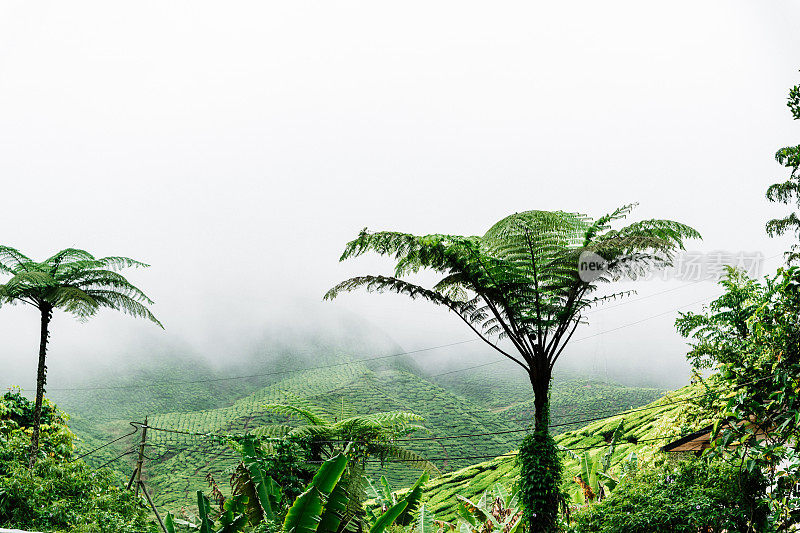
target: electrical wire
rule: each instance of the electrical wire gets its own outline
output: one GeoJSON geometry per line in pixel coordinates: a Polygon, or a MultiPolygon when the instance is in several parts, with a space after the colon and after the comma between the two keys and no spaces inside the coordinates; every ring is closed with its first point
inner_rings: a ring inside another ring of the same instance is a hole
{"type": "MultiPolygon", "coordinates": [[[[397,357],[475,342],[482,339],[474,338],[435,346],[391,354],[320,366],[285,370],[256,374],[194,380],[162,381],[150,382],[143,384],[117,386],[89,387],[49,388],[50,391],[83,391],[106,390],[119,390],[177,384],[193,384],[217,382],[289,374],[298,372],[333,368],[366,362],[397,357]]],[[[646,321],[666,315],[679,310],[717,297],[713,296],[682,305],[676,308],[627,324],[608,330],[570,341],[571,343],[578,342],[639,324],[646,321]]],[[[485,363],[485,364],[461,370],[447,372],[427,377],[434,377],[489,365],[495,363],[485,363]]],[[[653,295],[654,296],[676,289],[669,289],[653,295]]],[[[635,300],[647,299],[649,296],[635,300]]],[[[496,362],[506,360],[502,359],[496,362]]]]}
{"type": "Polygon", "coordinates": [[[134,429],[133,431],[120,437],[114,439],[106,443],[83,454],[70,460],[69,462],[73,462],[93,454],[98,451],[106,447],[127,437],[130,437],[138,432],[139,428],[134,422],[128,422],[134,429]]]}

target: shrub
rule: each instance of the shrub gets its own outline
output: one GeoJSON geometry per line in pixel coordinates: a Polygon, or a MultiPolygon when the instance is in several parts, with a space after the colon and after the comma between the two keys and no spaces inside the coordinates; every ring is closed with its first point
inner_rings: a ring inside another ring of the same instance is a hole
{"type": "Polygon", "coordinates": [[[31,470],[28,466],[32,420],[33,403],[15,390],[0,396],[0,527],[22,528],[45,531],[142,533],[152,528],[144,505],[129,491],[123,489],[120,482],[109,469],[92,470],[81,460],[69,461],[74,447],[74,435],[66,425],[67,416],[46,400],[43,406],[39,458],[31,470]]]}
{"type": "Polygon", "coordinates": [[[767,484],[760,473],[749,473],[727,465],[698,461],[681,463],[674,467],[664,466],[656,470],[642,472],[619,486],[613,494],[601,503],[588,507],[577,514],[573,532],[578,533],[592,532],[597,533],[625,532],[632,533],[661,533],[665,531],[676,533],[695,533],[700,530],[712,532],[725,531],[729,533],[752,531],[764,531],[768,510],[762,499],[767,484]]]}
{"type": "Polygon", "coordinates": [[[0,478],[0,525],[11,527],[48,531],[141,533],[149,529],[146,511],[131,491],[122,488],[110,469],[91,470],[83,461],[68,462],[49,457],[38,461],[32,470],[22,463],[11,464],[8,472],[0,478]]]}

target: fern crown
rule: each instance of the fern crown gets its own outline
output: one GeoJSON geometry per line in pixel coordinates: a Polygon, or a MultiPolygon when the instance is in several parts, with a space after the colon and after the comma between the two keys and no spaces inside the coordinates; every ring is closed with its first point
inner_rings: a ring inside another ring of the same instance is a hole
{"type": "Polygon", "coordinates": [[[32,305],[46,313],[56,308],[68,312],[83,322],[96,314],[99,309],[108,308],[123,312],[132,316],[146,319],[164,328],[148,308],[155,303],[117,271],[130,267],[147,268],[147,264],[125,257],[116,256],[96,258],[87,251],[73,248],[64,249],[41,262],[34,261],[16,249],[0,245],[0,272],[12,276],[5,284],[0,284],[0,305],[22,303],[32,305]]]}

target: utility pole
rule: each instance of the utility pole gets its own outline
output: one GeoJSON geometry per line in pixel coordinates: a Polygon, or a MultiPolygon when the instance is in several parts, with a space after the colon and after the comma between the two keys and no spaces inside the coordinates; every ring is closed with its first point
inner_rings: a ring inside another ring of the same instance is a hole
{"type": "Polygon", "coordinates": [[[146,439],[148,424],[148,417],[146,416],[144,420],[144,424],[140,426],[142,431],[138,454],[137,465],[126,488],[130,489],[134,482],[136,486],[136,496],[139,498],[140,488],[144,495],[155,515],[163,532],[167,533],[167,529],[141,478],[144,459],[144,452],[146,445],[146,439]]]}
{"type": "Polygon", "coordinates": [[[146,415],[142,428],[142,432],[139,450],[138,455],[137,464],[135,472],[136,480],[136,489],[135,491],[138,499],[141,483],[141,476],[144,457],[144,452],[146,444],[146,439],[148,423],[148,418],[146,415]]]}

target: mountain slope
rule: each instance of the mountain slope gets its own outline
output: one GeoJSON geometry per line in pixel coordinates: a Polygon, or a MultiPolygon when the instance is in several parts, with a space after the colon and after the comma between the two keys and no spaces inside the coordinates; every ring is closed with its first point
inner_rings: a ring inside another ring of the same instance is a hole
{"type": "MultiPolygon", "coordinates": [[[[438,439],[406,442],[406,446],[432,459],[443,473],[466,467],[483,458],[494,457],[516,448],[530,419],[524,410],[529,394],[523,390],[507,398],[510,405],[479,403],[480,397],[466,398],[420,375],[411,363],[388,360],[361,362],[338,358],[339,362],[320,369],[295,369],[290,373],[272,374],[268,383],[233,401],[207,409],[187,410],[176,399],[192,397],[179,384],[156,391],[160,397],[156,405],[162,412],[144,412],[137,416],[112,420],[92,418],[107,413],[93,412],[84,403],[82,412],[89,416],[77,416],[71,425],[83,440],[80,451],[89,451],[131,431],[128,420],[142,420],[148,413],[150,426],[171,431],[149,430],[144,474],[158,504],[174,511],[192,503],[194,490],[207,488],[206,475],[210,473],[222,486],[227,478],[226,470],[235,464],[237,458],[230,448],[200,434],[242,433],[261,425],[285,420],[262,407],[268,403],[290,403],[299,397],[337,415],[344,405],[349,412],[362,413],[395,410],[410,410],[425,417],[425,424],[430,431],[413,437],[438,439]],[[175,398],[178,411],[166,411],[171,394],[175,398]]],[[[608,412],[616,412],[658,396],[655,390],[626,388],[586,381],[572,381],[569,385],[554,387],[554,398],[561,403],[595,405],[599,400],[608,412]]],[[[127,437],[90,455],[87,460],[96,467],[108,461],[125,476],[133,470],[138,434],[127,437]]],[[[397,463],[371,464],[371,476],[386,474],[395,486],[404,486],[418,475],[397,463]]],[[[574,408],[570,417],[554,417],[554,423],[568,423],[576,418],[574,408]]],[[[187,385],[189,391],[204,387],[201,382],[187,385]]],[[[215,386],[225,382],[224,377],[211,383],[215,386]]],[[[504,383],[497,379],[495,386],[502,389],[504,383]]],[[[116,391],[124,396],[127,390],[116,391]]]]}
{"type": "MultiPolygon", "coordinates": [[[[636,453],[642,463],[648,463],[665,459],[658,448],[685,433],[706,424],[707,420],[699,419],[687,400],[700,393],[697,387],[689,386],[668,394],[644,407],[590,423],[584,427],[555,436],[559,445],[581,453],[586,449],[592,454],[603,453],[620,420],[624,420],[624,433],[612,458],[612,470],[632,452],[636,453]],[[692,421],[688,426],[685,421],[692,421]]],[[[515,455],[511,454],[473,465],[431,480],[425,487],[424,500],[428,508],[440,519],[450,520],[456,517],[456,495],[462,495],[471,499],[479,497],[482,492],[498,482],[510,487],[518,479],[519,471],[515,455]]],[[[570,492],[578,491],[577,486],[570,481],[579,471],[578,464],[564,456],[564,488],[570,492]]]]}

